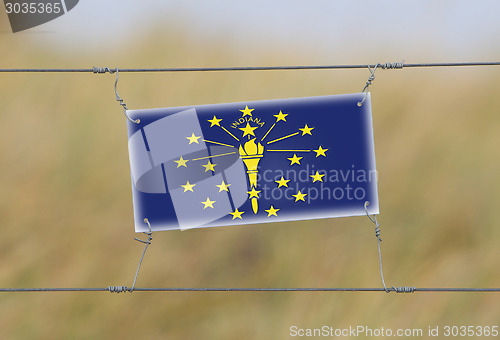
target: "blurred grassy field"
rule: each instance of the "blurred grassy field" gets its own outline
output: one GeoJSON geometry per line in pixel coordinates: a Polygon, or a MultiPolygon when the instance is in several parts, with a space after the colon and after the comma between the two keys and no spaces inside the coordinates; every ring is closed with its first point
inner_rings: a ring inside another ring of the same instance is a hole
{"type": "MultiPolygon", "coordinates": [[[[125,118],[113,95],[114,76],[86,74],[0,74],[0,228],[0,287],[100,287],[131,284],[143,245],[133,241],[132,208],[125,118]]],[[[500,287],[498,208],[500,204],[499,159],[500,134],[499,69],[488,68],[410,69],[378,72],[371,90],[380,199],[385,277],[389,286],[446,287],[500,287]]],[[[500,318],[500,294],[460,294],[440,293],[404,295],[373,293],[136,293],[131,294],[89,293],[0,293],[0,339],[233,339],[288,339],[290,325],[311,328],[327,325],[338,327],[364,325],[375,328],[424,328],[437,325],[498,325],[500,318]]],[[[377,247],[372,224],[364,217],[156,233],[144,261],[138,281],[139,287],[380,287],[377,247]]],[[[360,91],[369,74],[367,70],[350,71],[313,71],[167,74],[121,74],[118,92],[132,109],[350,93],[360,91]]],[[[14,40],[10,34],[0,35],[0,67],[76,67],[221,66],[244,60],[226,44],[200,46],[196,50],[180,35],[155,45],[154,35],[141,46],[123,46],[98,59],[89,52],[67,59],[27,37],[14,40]],[[189,55],[203,52],[203,65],[190,63],[189,55]],[[31,42],[28,51],[22,43],[31,42]]],[[[252,65],[286,64],[307,60],[307,54],[297,51],[298,58],[265,52],[252,65]]]]}

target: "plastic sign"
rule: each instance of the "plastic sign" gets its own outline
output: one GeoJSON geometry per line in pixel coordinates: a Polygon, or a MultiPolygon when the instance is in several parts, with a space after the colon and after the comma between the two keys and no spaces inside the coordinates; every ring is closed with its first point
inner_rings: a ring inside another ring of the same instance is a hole
{"type": "Polygon", "coordinates": [[[139,124],[128,122],[129,145],[135,225],[135,230],[140,233],[148,229],[142,219],[148,218],[154,230],[167,230],[273,222],[361,215],[365,215],[364,204],[368,200],[370,213],[378,214],[377,178],[375,162],[370,96],[361,107],[357,105],[365,94],[342,95],[169,108],[127,111],[131,118],[140,120],[139,124]]]}

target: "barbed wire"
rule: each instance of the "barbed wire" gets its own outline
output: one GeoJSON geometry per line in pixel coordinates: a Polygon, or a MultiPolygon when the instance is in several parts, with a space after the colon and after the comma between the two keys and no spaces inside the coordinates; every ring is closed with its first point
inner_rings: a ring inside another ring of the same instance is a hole
{"type": "Polygon", "coordinates": [[[116,293],[127,292],[382,292],[411,293],[420,292],[424,293],[435,292],[468,292],[472,293],[479,292],[495,292],[500,293],[500,288],[427,288],[405,287],[394,287],[388,291],[384,288],[178,288],[174,287],[168,288],[142,288],[136,287],[132,289],[124,286],[111,286],[104,288],[0,288],[0,293],[25,292],[112,292],[116,293]]]}
{"type": "Polygon", "coordinates": [[[431,67],[455,67],[478,66],[500,66],[500,62],[458,62],[436,63],[410,63],[399,62],[395,63],[356,64],[332,65],[310,65],[288,66],[247,66],[225,67],[189,67],[167,68],[127,68],[105,67],[81,68],[12,68],[10,69],[6,68],[0,69],[0,72],[17,73],[15,72],[26,73],[85,73],[113,73],[117,70],[121,72],[202,72],[231,71],[256,71],[279,70],[316,70],[339,69],[362,69],[378,67],[384,69],[418,68],[431,67]]]}

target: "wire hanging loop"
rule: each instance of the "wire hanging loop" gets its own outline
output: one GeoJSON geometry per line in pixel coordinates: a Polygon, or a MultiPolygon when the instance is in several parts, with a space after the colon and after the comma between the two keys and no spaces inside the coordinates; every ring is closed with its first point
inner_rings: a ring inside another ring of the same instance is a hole
{"type": "Polygon", "coordinates": [[[386,287],[386,286],[383,274],[382,260],[380,242],[381,244],[382,240],[380,236],[381,233],[380,226],[375,215],[371,216],[370,215],[368,211],[368,207],[370,203],[371,202],[367,201],[364,203],[364,207],[366,214],[371,221],[375,224],[375,236],[377,237],[378,249],[379,258],[380,274],[384,290],[388,293],[391,291],[386,287]]]}
{"type": "MultiPolygon", "coordinates": [[[[124,110],[124,114],[128,120],[132,122],[133,123],[138,124],[140,123],[140,119],[133,120],[135,119],[130,118],[127,112],[128,109],[124,101],[119,95],[117,91],[117,86],[119,78],[119,69],[117,68],[113,71],[116,72],[116,78],[114,87],[115,91],[116,99],[123,108],[124,110]]],[[[110,73],[114,73],[112,72],[110,71],[110,73]]]]}
{"type": "Polygon", "coordinates": [[[367,97],[368,91],[369,86],[373,83],[372,82],[375,78],[375,72],[377,68],[378,67],[382,65],[380,64],[376,64],[373,69],[368,64],[368,68],[371,74],[366,82],[364,87],[361,93],[364,93],[364,95],[363,99],[359,102],[356,104],[360,107],[363,105],[367,97]]]}
{"type": "Polygon", "coordinates": [[[134,120],[130,118],[127,112],[128,109],[122,98],[119,95],[117,91],[117,86],[119,78],[119,68],[111,69],[107,67],[93,67],[91,71],[95,74],[99,73],[100,74],[110,73],[111,74],[116,73],[116,78],[114,86],[115,93],[116,99],[123,108],[124,110],[124,114],[128,120],[134,123],[138,124],[140,123],[140,119],[138,119],[134,120]]]}
{"type": "Polygon", "coordinates": [[[375,224],[375,235],[377,238],[378,249],[379,259],[380,274],[383,287],[386,293],[390,293],[392,291],[398,293],[413,293],[416,288],[414,287],[396,287],[392,286],[390,289],[386,287],[385,281],[384,279],[382,261],[381,248],[380,244],[382,240],[380,236],[381,233],[380,226],[375,215],[370,216],[368,209],[370,202],[366,201],[364,204],[364,208],[367,215],[371,222],[375,224]]]}
{"type": "Polygon", "coordinates": [[[135,287],[140,268],[142,264],[144,257],[149,245],[150,245],[153,238],[152,237],[153,231],[152,233],[151,225],[147,217],[146,219],[145,217],[144,221],[148,226],[148,232],[142,232],[148,237],[146,241],[137,238],[133,238],[137,241],[145,244],[145,248],[144,249],[139,263],[137,268],[132,287],[130,288],[129,292],[133,292],[135,287]]]}
{"type": "Polygon", "coordinates": [[[110,292],[115,293],[129,292],[131,293],[134,291],[139,272],[146,252],[152,240],[152,234],[153,234],[149,220],[146,217],[143,222],[148,224],[148,231],[143,233],[148,236],[147,240],[145,241],[137,238],[133,238],[137,241],[145,244],[145,248],[144,249],[137,268],[132,286],[133,287],[129,288],[126,286],[109,286],[107,290],[110,292]]]}

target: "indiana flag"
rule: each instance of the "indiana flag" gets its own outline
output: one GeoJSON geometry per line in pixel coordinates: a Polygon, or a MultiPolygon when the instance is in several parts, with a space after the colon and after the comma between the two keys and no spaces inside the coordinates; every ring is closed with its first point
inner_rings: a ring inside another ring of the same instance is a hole
{"type": "Polygon", "coordinates": [[[140,120],[139,124],[128,122],[129,150],[136,233],[146,231],[145,217],[150,221],[153,230],[168,230],[350,216],[365,215],[364,203],[368,200],[370,214],[378,214],[377,176],[375,162],[370,96],[359,106],[365,94],[354,94],[208,105],[127,111],[131,118],[140,120]]]}

